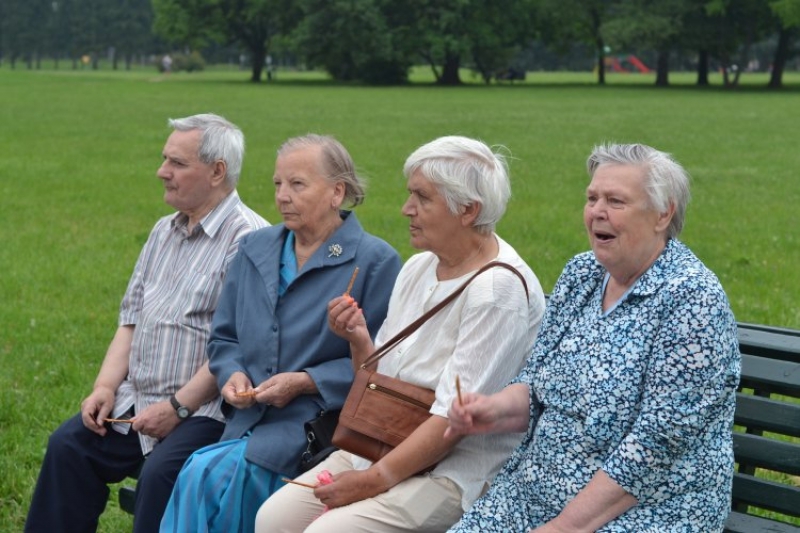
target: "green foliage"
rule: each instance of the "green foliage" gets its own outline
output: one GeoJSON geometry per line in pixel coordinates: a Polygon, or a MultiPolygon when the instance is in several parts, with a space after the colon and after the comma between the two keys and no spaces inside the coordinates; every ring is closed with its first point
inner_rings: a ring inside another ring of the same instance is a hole
{"type": "MultiPolygon", "coordinates": [[[[399,212],[407,193],[401,170],[405,157],[419,145],[444,134],[464,134],[510,149],[513,197],[497,232],[526,258],[549,292],[568,258],[588,248],[581,215],[587,178],[583,162],[594,144],[604,141],[645,142],[672,153],[692,173],[692,194],[683,239],[720,278],[739,320],[800,328],[800,279],[795,272],[800,261],[800,194],[796,173],[800,160],[794,135],[796,116],[791,112],[800,93],[800,74],[787,74],[788,87],[781,93],[763,91],[767,74],[745,74],[738,92],[721,90],[719,74],[712,74],[712,88],[694,90],[692,74],[673,76],[674,89],[654,90],[652,75],[609,74],[607,87],[595,87],[592,73],[536,73],[514,86],[433,87],[434,78],[427,67],[411,69],[412,86],[371,88],[333,84],[322,72],[281,72],[274,83],[258,86],[247,82],[241,72],[209,65],[204,72],[163,76],[145,68],[129,72],[0,69],[4,98],[15,105],[1,106],[0,211],[0,351],[0,472],[0,531],[20,531],[49,433],[74,412],[90,389],[116,325],[119,302],[142,244],[157,218],[170,212],[155,174],[169,130],[165,119],[211,110],[242,126],[248,146],[239,192],[246,203],[272,221],[278,221],[271,180],[276,149],[288,137],[309,132],[334,134],[351,151],[359,169],[369,178],[368,198],[356,211],[365,228],[392,243],[405,259],[411,255],[407,222],[399,212]]],[[[130,531],[131,519],[118,509],[115,489],[101,522],[101,533],[130,531]]]]}
{"type": "MultiPolygon", "coordinates": [[[[171,70],[175,72],[181,71],[192,72],[201,71],[205,69],[205,61],[200,52],[195,50],[188,54],[178,53],[169,54],[172,60],[171,70]]],[[[163,63],[163,56],[158,58],[155,64],[158,71],[163,73],[165,70],[163,63]]]]}
{"type": "Polygon", "coordinates": [[[768,3],[772,10],[779,18],[784,28],[800,27],[800,0],[772,0],[768,3]]]}
{"type": "Polygon", "coordinates": [[[244,0],[231,2],[224,0],[152,0],[155,13],[155,31],[170,42],[196,49],[211,42],[226,42],[237,43],[250,53],[251,65],[251,81],[260,81],[265,59],[272,39],[281,34],[287,34],[298,22],[299,12],[292,0],[244,0]]]}
{"type": "Polygon", "coordinates": [[[225,40],[227,36],[222,4],[221,0],[151,0],[154,13],[154,21],[153,28],[156,33],[168,42],[195,49],[210,41],[215,42],[220,42],[225,40]]]}
{"type": "Polygon", "coordinates": [[[304,15],[297,32],[298,45],[310,66],[321,66],[335,79],[342,81],[362,81],[373,84],[396,84],[406,82],[411,62],[410,54],[403,50],[403,28],[390,23],[388,8],[392,3],[384,0],[306,0],[301,3],[304,15]]]}

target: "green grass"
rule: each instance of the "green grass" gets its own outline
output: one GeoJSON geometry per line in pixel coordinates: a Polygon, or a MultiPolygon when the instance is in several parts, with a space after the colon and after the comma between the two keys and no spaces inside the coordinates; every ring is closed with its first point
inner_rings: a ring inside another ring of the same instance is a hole
{"type": "MultiPolygon", "coordinates": [[[[278,73],[277,83],[256,85],[246,81],[249,73],[222,66],[199,74],[176,73],[166,78],[142,67],[130,72],[71,70],[63,62],[59,71],[0,68],[0,239],[0,355],[4,365],[0,386],[0,531],[20,531],[48,434],[63,419],[75,413],[91,386],[115,326],[117,309],[138,252],[157,217],[170,212],[155,174],[168,130],[165,119],[213,110],[241,125],[249,145],[240,192],[246,202],[273,222],[279,220],[272,203],[271,177],[276,149],[285,138],[311,131],[336,135],[351,151],[360,169],[371,179],[368,199],[357,211],[366,228],[395,245],[404,257],[410,256],[406,223],[399,211],[406,194],[401,169],[405,157],[419,145],[443,134],[463,134],[508,147],[513,157],[511,167],[514,196],[498,232],[525,256],[549,292],[567,259],[588,247],[580,219],[587,176],[583,164],[593,145],[603,141],[644,142],[673,153],[693,175],[693,195],[683,239],[723,281],[738,320],[800,328],[800,276],[795,272],[800,261],[797,117],[800,106],[800,73],[786,75],[787,91],[762,91],[767,75],[746,75],[739,90],[692,88],[693,74],[673,74],[673,89],[654,89],[652,76],[609,75],[607,87],[596,87],[591,73],[529,74],[527,83],[485,87],[465,74],[466,87],[446,89],[431,86],[428,69],[416,69],[412,87],[372,88],[334,84],[318,73],[278,73]]],[[[130,529],[130,519],[111,502],[100,531],[115,532],[130,529]]]]}

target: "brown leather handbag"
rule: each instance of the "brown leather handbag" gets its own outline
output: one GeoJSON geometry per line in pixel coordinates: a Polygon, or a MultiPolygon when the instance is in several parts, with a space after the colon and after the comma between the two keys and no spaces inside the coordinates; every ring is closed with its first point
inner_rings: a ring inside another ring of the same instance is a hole
{"type": "Polygon", "coordinates": [[[377,372],[369,367],[377,367],[377,362],[397,345],[458,296],[480,274],[493,267],[503,267],[515,273],[522,281],[527,297],[528,289],[524,278],[518,270],[507,263],[493,261],[483,266],[457,289],[370,355],[357,370],[354,382],[343,406],[332,441],[335,446],[375,462],[381,458],[398,445],[431,416],[430,409],[435,399],[434,391],[377,372]]]}

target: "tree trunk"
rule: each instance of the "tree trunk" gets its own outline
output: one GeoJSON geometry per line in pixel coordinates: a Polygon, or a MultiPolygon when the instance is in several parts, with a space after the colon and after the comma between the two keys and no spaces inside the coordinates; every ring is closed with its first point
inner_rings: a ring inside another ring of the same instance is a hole
{"type": "Polygon", "coordinates": [[[661,87],[669,86],[669,51],[659,51],[657,56],[656,77],[655,85],[661,87]]]}
{"type": "Polygon", "coordinates": [[[605,85],[605,49],[602,39],[599,39],[597,46],[597,58],[598,80],[599,85],[605,85]]]}
{"type": "Polygon", "coordinates": [[[698,54],[697,79],[697,86],[709,86],[709,54],[707,50],[700,50],[698,54]]]}
{"type": "Polygon", "coordinates": [[[448,52],[445,57],[444,63],[442,71],[442,75],[439,81],[440,84],[453,86],[462,84],[459,75],[460,57],[457,53],[448,52]]]}
{"type": "Polygon", "coordinates": [[[260,46],[254,46],[251,48],[252,58],[252,68],[251,81],[255,83],[260,83],[261,81],[262,72],[264,68],[266,56],[266,47],[262,45],[260,46]]]}
{"type": "Polygon", "coordinates": [[[597,54],[598,84],[601,85],[605,85],[605,44],[600,31],[601,23],[601,17],[599,12],[595,8],[591,8],[589,14],[591,19],[592,31],[594,36],[597,54]]]}
{"type": "Polygon", "coordinates": [[[768,84],[769,88],[777,89],[782,87],[782,77],[786,63],[789,57],[789,53],[791,38],[791,30],[782,26],[779,32],[778,42],[772,64],[771,69],[770,80],[768,84]]]}
{"type": "Polygon", "coordinates": [[[434,76],[435,82],[438,84],[441,80],[441,73],[438,71],[436,62],[434,60],[431,54],[425,51],[419,51],[420,55],[429,65],[434,76]]]}

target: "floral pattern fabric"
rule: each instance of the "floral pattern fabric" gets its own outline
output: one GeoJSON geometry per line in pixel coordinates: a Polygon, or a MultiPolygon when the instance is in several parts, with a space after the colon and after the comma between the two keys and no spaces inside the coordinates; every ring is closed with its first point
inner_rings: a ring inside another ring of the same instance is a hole
{"type": "Polygon", "coordinates": [[[599,530],[603,532],[720,532],[729,511],[733,464],[731,431],[740,366],[736,324],[726,296],[716,276],[682,243],[670,239],[663,253],[617,306],[605,314],[602,309],[602,288],[605,271],[590,251],[570,260],[553,290],[533,353],[516,380],[531,387],[531,421],[528,433],[484,495],[450,531],[459,532],[526,532],[554,518],[600,468],[638,500],[638,504],[599,530]]]}

